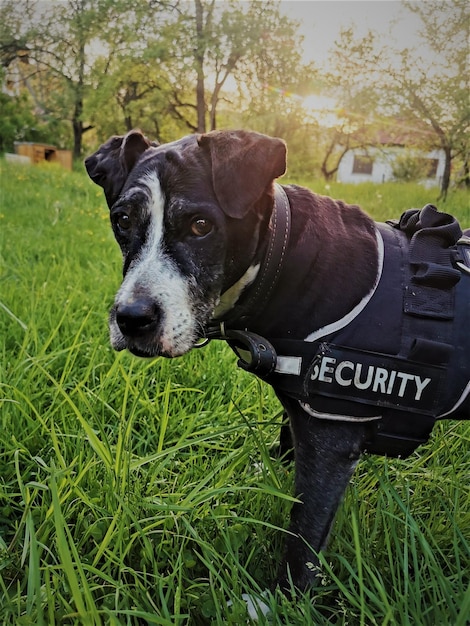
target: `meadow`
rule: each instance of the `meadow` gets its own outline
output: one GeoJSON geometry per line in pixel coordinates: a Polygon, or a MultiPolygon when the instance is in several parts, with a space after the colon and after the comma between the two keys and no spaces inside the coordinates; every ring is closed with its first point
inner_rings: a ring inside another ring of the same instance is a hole
{"type": "MultiPolygon", "coordinates": [[[[16,166],[1,161],[0,254],[0,625],[192,625],[249,623],[242,593],[260,594],[274,578],[292,500],[293,466],[274,455],[282,414],[271,390],[235,366],[236,358],[220,341],[175,360],[139,360],[126,353],[114,353],[108,343],[107,312],[121,279],[121,257],[108,224],[107,211],[101,189],[91,183],[83,171],[67,172],[55,167],[16,166]]],[[[312,598],[298,593],[292,601],[277,593],[265,595],[272,614],[257,623],[299,625],[467,626],[470,614],[470,423],[438,423],[429,442],[405,460],[365,456],[360,463],[338,515],[328,550],[322,556],[321,581],[312,598]]],[[[302,180],[316,191],[358,203],[377,219],[399,217],[403,210],[436,201],[437,191],[401,184],[349,186],[302,180]]],[[[470,228],[469,194],[454,190],[439,208],[455,214],[470,228]]]]}

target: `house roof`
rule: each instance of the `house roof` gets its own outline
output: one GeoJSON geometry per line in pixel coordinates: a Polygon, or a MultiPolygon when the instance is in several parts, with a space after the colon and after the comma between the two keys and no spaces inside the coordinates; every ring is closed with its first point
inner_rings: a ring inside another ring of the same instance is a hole
{"type": "Polygon", "coordinates": [[[374,123],[375,129],[368,128],[364,128],[355,133],[356,136],[362,136],[367,133],[370,144],[386,146],[416,146],[435,142],[435,134],[426,124],[418,120],[407,120],[396,118],[383,118],[374,123]]]}

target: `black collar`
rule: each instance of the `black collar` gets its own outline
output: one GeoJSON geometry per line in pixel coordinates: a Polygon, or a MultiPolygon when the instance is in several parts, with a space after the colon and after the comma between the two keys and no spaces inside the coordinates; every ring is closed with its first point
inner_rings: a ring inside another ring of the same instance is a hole
{"type": "Polygon", "coordinates": [[[274,203],[269,229],[270,237],[266,252],[255,280],[247,289],[246,295],[242,295],[240,304],[237,304],[221,318],[212,320],[206,334],[207,338],[222,338],[227,328],[245,329],[249,327],[250,320],[259,317],[263,311],[275,287],[280,274],[289,239],[291,221],[290,204],[284,188],[276,182],[275,186],[274,203]]]}

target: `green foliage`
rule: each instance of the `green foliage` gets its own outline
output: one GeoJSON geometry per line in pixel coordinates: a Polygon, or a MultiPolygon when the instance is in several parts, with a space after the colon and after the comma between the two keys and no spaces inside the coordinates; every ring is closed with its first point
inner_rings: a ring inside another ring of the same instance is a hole
{"type": "MultiPolygon", "coordinates": [[[[270,454],[279,437],[280,409],[270,389],[237,368],[231,351],[215,342],[180,359],[143,361],[110,349],[106,327],[107,311],[120,281],[120,255],[111,233],[102,193],[82,172],[69,173],[56,166],[20,167],[0,162],[2,185],[0,213],[0,328],[2,365],[0,391],[0,624],[78,624],[238,625],[248,621],[241,593],[260,594],[273,580],[290,509],[293,468],[270,454]]],[[[295,626],[326,624],[375,624],[401,626],[464,626],[469,615],[470,517],[468,504],[469,432],[466,423],[442,423],[436,429],[432,439],[407,461],[366,458],[361,462],[338,516],[331,546],[323,557],[322,582],[312,598],[298,593],[293,602],[276,593],[264,597],[272,612],[272,620],[261,618],[260,624],[283,623],[295,626]]],[[[330,186],[310,181],[312,187],[363,205],[379,219],[395,216],[410,206],[423,206],[433,193],[413,185],[330,186]]],[[[454,192],[447,204],[470,227],[468,194],[454,192]]]]}
{"type": "MultiPolygon", "coordinates": [[[[292,151],[291,171],[297,175],[323,175],[325,179],[333,179],[345,150],[377,144],[378,136],[394,119],[411,129],[410,140],[445,151],[446,163],[442,178],[442,192],[448,190],[452,160],[455,177],[468,183],[469,124],[467,49],[469,14],[465,0],[410,2],[404,4],[419,17],[422,26],[419,46],[395,50],[388,39],[385,45],[371,31],[359,39],[353,27],[343,30],[339,39],[331,49],[328,71],[303,60],[298,24],[284,15],[278,1],[196,0],[133,0],[68,0],[53,2],[4,0],[0,5],[0,60],[8,78],[30,94],[28,111],[27,101],[1,101],[0,149],[9,148],[14,137],[51,138],[53,144],[73,148],[76,159],[114,134],[122,134],[136,126],[160,142],[172,141],[185,133],[231,127],[244,127],[287,139],[292,151]],[[306,113],[301,97],[313,94],[333,96],[336,120],[327,129],[306,113]]],[[[415,176],[409,165],[397,176],[415,176]]]]}
{"type": "Polygon", "coordinates": [[[402,213],[410,208],[421,208],[428,203],[434,204],[441,210],[455,215],[460,221],[462,228],[470,228],[470,213],[469,192],[462,190],[452,190],[445,201],[438,201],[436,188],[425,188],[419,184],[396,182],[389,182],[381,184],[368,183],[354,184],[344,184],[332,181],[312,180],[310,178],[293,176],[289,177],[291,182],[308,187],[317,193],[341,199],[350,204],[358,204],[371,216],[378,221],[384,221],[391,218],[399,218],[402,213]]]}
{"type": "Polygon", "coordinates": [[[30,100],[27,94],[23,93],[17,96],[11,96],[5,93],[0,92],[0,108],[2,112],[0,119],[0,152],[14,152],[14,141],[31,141],[48,142],[51,138],[52,129],[47,126],[33,114],[30,100]]]}
{"type": "MultiPolygon", "coordinates": [[[[231,125],[235,111],[246,110],[257,100],[264,101],[265,83],[286,89],[291,85],[302,94],[309,83],[309,69],[302,64],[295,24],[282,15],[277,4],[270,1],[256,2],[150,2],[139,0],[134,2],[85,0],[81,2],[41,3],[27,2],[37,10],[22,17],[22,8],[9,0],[0,9],[0,53],[9,72],[19,71],[20,85],[31,92],[44,120],[66,120],[69,124],[68,143],[78,157],[83,139],[91,146],[113,134],[122,134],[133,127],[139,127],[157,140],[170,141],[188,132],[219,127],[222,119],[231,125]],[[202,9],[202,22],[198,25],[195,12],[196,5],[202,9]],[[235,102],[234,93],[243,94],[242,102],[235,102]],[[87,135],[93,127],[94,132],[88,140],[87,135]],[[196,99],[198,81],[202,82],[196,99]]],[[[300,126],[299,114],[293,115],[271,97],[266,105],[275,105],[277,124],[282,119],[283,135],[300,126]]],[[[255,118],[271,117],[255,106],[255,118]]],[[[261,120],[258,128],[274,126],[261,120]]],[[[252,110],[245,124],[255,121],[252,110]]]]}
{"type": "Polygon", "coordinates": [[[333,54],[335,64],[330,76],[331,89],[341,96],[342,105],[350,109],[350,116],[362,134],[370,132],[375,117],[379,122],[381,113],[393,111],[401,123],[410,128],[410,137],[407,142],[427,149],[434,148],[442,149],[445,154],[445,166],[441,183],[442,196],[448,192],[451,174],[451,162],[461,157],[468,165],[470,112],[468,66],[468,36],[470,21],[468,3],[463,0],[450,0],[444,3],[437,0],[430,0],[424,3],[405,2],[406,7],[419,17],[421,25],[418,39],[409,47],[398,49],[382,42],[377,34],[370,31],[360,39],[352,28],[343,31],[333,54]]]}
{"type": "Polygon", "coordinates": [[[413,153],[408,151],[404,151],[395,158],[392,165],[392,172],[395,180],[406,182],[418,181],[427,177],[427,173],[430,165],[422,158],[418,157],[413,153]]]}

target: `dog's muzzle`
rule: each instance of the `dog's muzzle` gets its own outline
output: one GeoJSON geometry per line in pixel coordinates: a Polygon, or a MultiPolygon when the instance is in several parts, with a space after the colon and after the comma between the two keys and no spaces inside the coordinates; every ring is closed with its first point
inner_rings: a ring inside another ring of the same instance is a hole
{"type": "Polygon", "coordinates": [[[181,356],[192,349],[197,339],[197,329],[201,325],[191,311],[184,308],[167,308],[154,298],[142,293],[131,297],[122,297],[117,299],[110,312],[109,323],[111,345],[117,351],[128,350],[137,357],[152,358],[161,356],[170,358],[181,356]]]}

